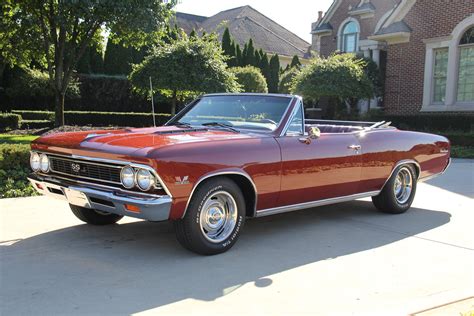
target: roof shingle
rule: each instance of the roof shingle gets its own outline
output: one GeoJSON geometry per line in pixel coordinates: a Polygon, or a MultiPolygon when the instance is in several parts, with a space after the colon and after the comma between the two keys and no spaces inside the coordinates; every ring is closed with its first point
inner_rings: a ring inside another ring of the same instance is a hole
{"type": "MultiPolygon", "coordinates": [[[[251,37],[255,47],[269,53],[287,56],[292,56],[307,57],[308,51],[310,44],[280,25],[256,10],[249,6],[240,7],[222,11],[206,19],[199,23],[199,28],[209,33],[216,32],[221,37],[227,26],[234,40],[242,47],[251,37]]],[[[186,26],[188,22],[178,20],[178,25],[188,32],[182,25],[186,26]]]]}

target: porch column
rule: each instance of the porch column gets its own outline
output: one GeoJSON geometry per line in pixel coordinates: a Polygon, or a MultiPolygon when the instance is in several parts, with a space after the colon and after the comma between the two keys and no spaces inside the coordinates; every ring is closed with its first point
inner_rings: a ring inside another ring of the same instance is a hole
{"type": "Polygon", "coordinates": [[[376,48],[372,50],[372,57],[373,61],[378,65],[376,66],[380,66],[380,49],[378,48],[376,48]]]}
{"type": "Polygon", "coordinates": [[[370,50],[368,49],[364,49],[363,52],[364,57],[366,58],[370,58],[370,50]]]}

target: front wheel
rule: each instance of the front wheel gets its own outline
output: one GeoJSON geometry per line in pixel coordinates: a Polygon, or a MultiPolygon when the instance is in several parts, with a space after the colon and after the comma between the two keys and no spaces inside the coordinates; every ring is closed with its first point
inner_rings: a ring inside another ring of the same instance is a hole
{"type": "Polygon", "coordinates": [[[387,182],[379,195],[372,197],[372,200],[377,209],[385,213],[398,214],[406,212],[410,208],[415,196],[417,184],[417,175],[413,165],[402,165],[395,170],[390,178],[387,182]]]}
{"type": "Polygon", "coordinates": [[[245,221],[245,203],[243,195],[236,183],[229,179],[224,177],[219,177],[207,181],[200,185],[195,191],[188,206],[186,214],[184,218],[174,222],[175,230],[178,241],[187,249],[196,253],[204,255],[215,255],[229,250],[237,240],[245,221]]]}
{"type": "Polygon", "coordinates": [[[111,213],[99,211],[78,206],[70,204],[71,210],[76,217],[82,221],[89,224],[94,225],[106,225],[113,224],[120,220],[123,216],[111,213]]]}

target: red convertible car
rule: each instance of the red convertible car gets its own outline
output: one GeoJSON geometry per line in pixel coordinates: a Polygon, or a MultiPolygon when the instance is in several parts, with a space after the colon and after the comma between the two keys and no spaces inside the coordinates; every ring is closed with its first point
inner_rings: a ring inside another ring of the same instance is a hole
{"type": "Polygon", "coordinates": [[[28,178],[39,193],[66,200],[75,215],[84,222],[96,225],[114,224],[125,215],[152,221],[172,220],[174,224],[178,241],[186,248],[197,253],[209,255],[224,252],[233,246],[242,230],[246,218],[264,216],[368,197],[372,197],[375,208],[388,213],[403,213],[411,206],[416,190],[417,182],[444,173],[450,161],[450,143],[445,137],[423,133],[398,130],[388,123],[352,122],[305,120],[302,100],[299,96],[263,94],[213,94],[200,97],[188,105],[164,126],[88,132],[59,133],[41,137],[33,142],[30,162],[33,172],[28,178]]]}

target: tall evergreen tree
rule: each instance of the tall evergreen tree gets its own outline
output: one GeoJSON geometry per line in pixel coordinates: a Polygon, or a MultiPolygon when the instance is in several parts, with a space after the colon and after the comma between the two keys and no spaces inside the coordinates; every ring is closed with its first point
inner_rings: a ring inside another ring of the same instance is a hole
{"type": "Polygon", "coordinates": [[[224,52],[224,54],[230,57],[233,56],[232,47],[231,49],[232,41],[229,30],[226,26],[226,28],[222,37],[222,48],[224,52]]]}
{"type": "Polygon", "coordinates": [[[294,55],[291,62],[290,66],[291,68],[294,67],[300,67],[301,65],[300,61],[297,55],[294,55]]]}
{"type": "Polygon", "coordinates": [[[245,43],[244,46],[242,53],[241,65],[239,66],[244,66],[248,65],[247,62],[247,57],[248,43],[245,43]]]}
{"type": "Polygon", "coordinates": [[[236,49],[235,47],[236,55],[236,65],[238,66],[242,66],[243,64],[242,57],[243,59],[242,55],[242,51],[239,44],[236,44],[236,49]]]}
{"type": "Polygon", "coordinates": [[[269,67],[269,72],[268,85],[268,89],[270,93],[277,93],[278,91],[279,80],[280,72],[280,66],[278,54],[276,54],[271,57],[269,67]]]}
{"type": "Polygon", "coordinates": [[[253,40],[250,38],[247,44],[247,47],[246,54],[244,54],[244,59],[245,65],[251,65],[255,66],[255,49],[253,44],[253,40]]]}
{"type": "Polygon", "coordinates": [[[261,63],[261,59],[260,50],[255,49],[257,50],[255,50],[254,65],[252,66],[259,67],[260,63],[261,63]]]}
{"type": "Polygon", "coordinates": [[[262,58],[261,58],[259,67],[267,80],[267,84],[268,83],[269,77],[269,62],[267,53],[265,53],[262,51],[261,50],[262,56],[262,58]]]}
{"type": "Polygon", "coordinates": [[[110,38],[107,43],[104,58],[104,73],[112,75],[128,75],[131,70],[131,63],[133,62],[132,55],[132,49],[129,47],[124,47],[122,43],[114,43],[110,38]]]}
{"type": "Polygon", "coordinates": [[[192,31],[190,33],[189,37],[192,38],[196,37],[197,35],[195,30],[193,28],[192,31]]]}
{"type": "Polygon", "coordinates": [[[229,66],[230,67],[234,67],[238,66],[237,54],[236,49],[236,45],[234,41],[232,39],[231,43],[231,47],[230,51],[232,52],[232,56],[227,62],[229,66]]]}

